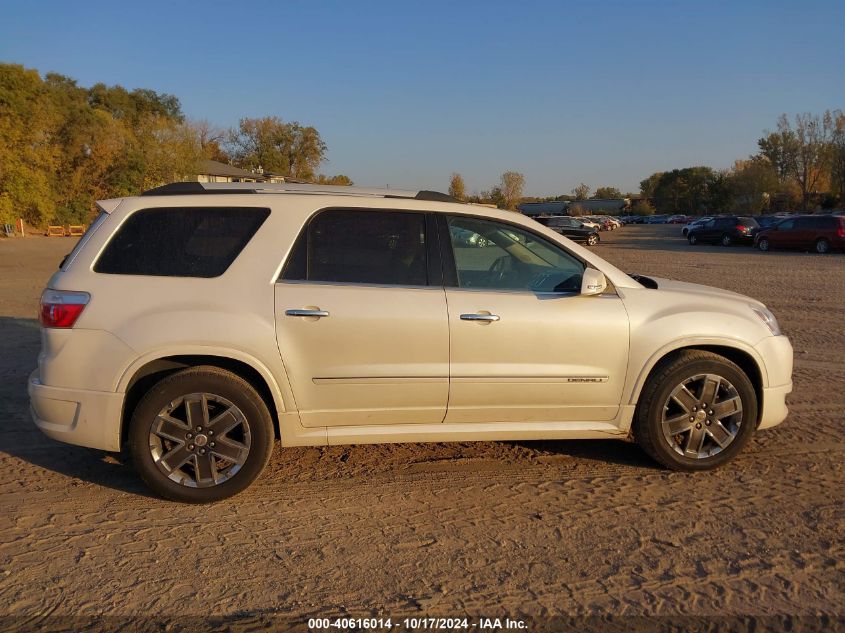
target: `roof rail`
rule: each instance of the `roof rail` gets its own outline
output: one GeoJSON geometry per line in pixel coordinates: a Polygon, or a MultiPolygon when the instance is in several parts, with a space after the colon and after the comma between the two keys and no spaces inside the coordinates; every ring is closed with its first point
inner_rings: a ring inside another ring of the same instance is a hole
{"type": "Polygon", "coordinates": [[[240,194],[295,193],[393,198],[411,199],[444,202],[460,202],[451,196],[439,192],[423,190],[418,191],[394,189],[365,188],[348,186],[289,183],[253,183],[247,182],[227,183],[176,182],[157,187],[143,192],[141,196],[215,194],[240,194]]]}

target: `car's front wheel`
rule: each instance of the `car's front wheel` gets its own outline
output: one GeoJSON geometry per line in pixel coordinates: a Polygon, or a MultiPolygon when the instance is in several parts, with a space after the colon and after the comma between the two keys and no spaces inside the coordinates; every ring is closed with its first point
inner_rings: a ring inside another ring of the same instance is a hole
{"type": "Polygon", "coordinates": [[[689,233],[688,237],[688,241],[690,245],[696,245],[698,242],[698,236],[694,233],[689,233]]]}
{"type": "Polygon", "coordinates": [[[205,503],[224,499],[241,491],[256,479],[270,459],[274,441],[274,430],[271,416],[262,398],[248,382],[231,372],[213,366],[201,366],[182,370],[161,379],[141,400],[133,412],[129,430],[129,445],[133,462],[141,477],[154,492],[168,499],[190,503],[205,503]]]}
{"type": "Polygon", "coordinates": [[[599,243],[599,238],[598,234],[594,233],[588,236],[586,244],[590,246],[594,246],[599,243]]]}
{"type": "Polygon", "coordinates": [[[675,470],[696,471],[715,468],[730,460],[743,449],[754,433],[757,419],[757,401],[753,385],[747,375],[732,361],[716,354],[699,350],[686,350],[660,364],[653,372],[644,388],[636,410],[633,428],[634,436],[647,454],[665,466],[675,470]]]}
{"type": "Polygon", "coordinates": [[[732,243],[732,239],[730,235],[728,234],[724,234],[721,238],[720,242],[722,246],[727,247],[731,245],[732,243]]]}

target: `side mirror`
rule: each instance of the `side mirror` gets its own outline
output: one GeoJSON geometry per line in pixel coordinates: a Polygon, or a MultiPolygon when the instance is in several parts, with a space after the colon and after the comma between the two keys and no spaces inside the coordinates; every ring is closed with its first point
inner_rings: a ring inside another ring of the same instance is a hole
{"type": "Polygon", "coordinates": [[[592,268],[586,268],[582,277],[581,294],[585,296],[598,295],[602,294],[607,289],[607,280],[605,276],[602,272],[592,268]]]}

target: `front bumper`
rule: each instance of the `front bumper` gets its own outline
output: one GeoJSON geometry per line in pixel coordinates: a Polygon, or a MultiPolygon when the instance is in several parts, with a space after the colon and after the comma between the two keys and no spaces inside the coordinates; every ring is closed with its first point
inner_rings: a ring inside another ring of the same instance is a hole
{"type": "Polygon", "coordinates": [[[47,436],[62,442],[109,451],[120,451],[120,428],[124,394],[118,393],[51,387],[41,383],[38,369],[29,376],[28,389],[30,400],[30,411],[35,425],[47,436]]]}
{"type": "Polygon", "coordinates": [[[762,340],[756,347],[761,356],[767,372],[767,386],[763,390],[758,429],[770,428],[779,424],[787,417],[788,409],[785,403],[786,395],[792,391],[793,349],[789,340],[786,336],[772,336],[762,340]]]}

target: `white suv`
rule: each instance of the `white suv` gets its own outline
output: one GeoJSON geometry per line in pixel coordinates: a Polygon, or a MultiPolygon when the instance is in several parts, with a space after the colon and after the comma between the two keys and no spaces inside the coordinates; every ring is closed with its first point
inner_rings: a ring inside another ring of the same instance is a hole
{"type": "Polygon", "coordinates": [[[42,297],[42,349],[28,385],[35,424],[54,439],[113,452],[127,445],[141,477],[159,494],[178,501],[207,502],[230,496],[248,486],[267,465],[276,435],[284,446],[382,442],[564,438],[635,438],[654,459],[676,470],[702,470],[718,466],[738,453],[757,429],[775,426],[786,417],[785,395],[791,391],[792,347],[765,306],[752,298],[704,286],[627,275],[584,248],[520,214],[461,204],[437,193],[294,185],[175,183],[135,197],[99,202],[101,214],[52,278],[42,297]]]}

